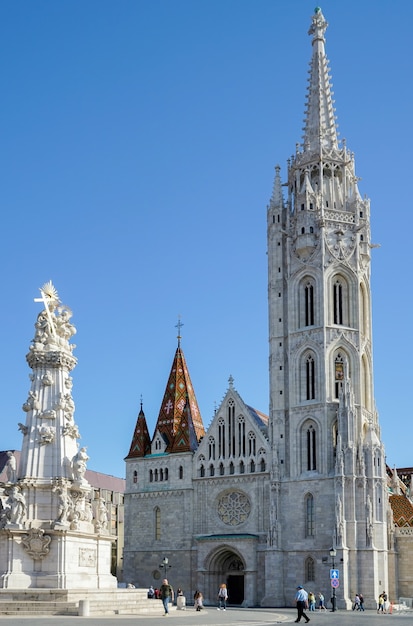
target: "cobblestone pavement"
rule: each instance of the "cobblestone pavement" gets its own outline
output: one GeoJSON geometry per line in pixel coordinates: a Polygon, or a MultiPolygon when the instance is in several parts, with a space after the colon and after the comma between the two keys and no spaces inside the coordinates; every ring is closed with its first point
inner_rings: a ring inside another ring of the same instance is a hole
{"type": "MultiPolygon", "coordinates": [[[[218,611],[214,608],[208,607],[201,612],[194,611],[193,607],[189,607],[184,611],[171,611],[169,616],[158,615],[104,616],[79,617],[51,616],[38,617],[28,616],[0,616],[0,626],[130,626],[134,624],[138,626],[159,626],[167,624],[171,626],[272,626],[278,624],[290,624],[295,622],[296,616],[296,611],[292,609],[245,609],[229,608],[225,611],[218,611]]],[[[395,613],[383,615],[378,615],[374,610],[367,610],[363,613],[347,611],[309,613],[312,626],[387,626],[391,623],[395,626],[411,626],[413,622],[413,612],[402,614],[395,613]]]]}

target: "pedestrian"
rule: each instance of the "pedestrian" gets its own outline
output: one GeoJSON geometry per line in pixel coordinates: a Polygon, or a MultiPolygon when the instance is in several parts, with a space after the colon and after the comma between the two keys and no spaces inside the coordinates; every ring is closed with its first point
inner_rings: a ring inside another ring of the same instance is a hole
{"type": "Polygon", "coordinates": [[[316,600],[315,596],[313,592],[309,592],[308,596],[309,608],[310,611],[315,611],[316,601],[316,600]]]}
{"type": "Polygon", "coordinates": [[[155,598],[155,591],[152,585],[151,585],[148,590],[147,596],[150,600],[151,599],[155,598]]]}
{"type": "Polygon", "coordinates": [[[364,607],[364,597],[361,593],[357,594],[359,595],[360,601],[360,611],[364,611],[365,610],[364,607]]]}
{"type": "Polygon", "coordinates": [[[165,612],[165,616],[169,614],[169,603],[174,601],[174,592],[172,586],[169,584],[167,579],[165,578],[160,588],[159,593],[160,597],[162,600],[165,612]]]}
{"type": "Polygon", "coordinates": [[[356,594],[355,596],[354,603],[352,608],[353,612],[355,610],[360,610],[360,599],[359,594],[356,594]]]}
{"type": "Polygon", "coordinates": [[[325,611],[327,610],[324,603],[324,597],[322,593],[320,591],[318,594],[318,606],[320,611],[325,610],[325,611]]]}
{"type": "Polygon", "coordinates": [[[201,591],[197,590],[196,591],[194,595],[194,606],[196,610],[196,611],[200,611],[204,608],[203,603],[203,595],[201,591]]]}
{"type": "Polygon", "coordinates": [[[383,612],[386,613],[387,613],[389,606],[388,597],[386,592],[384,591],[382,592],[383,600],[383,612]]]}
{"type": "Polygon", "coordinates": [[[305,589],[301,586],[297,586],[297,591],[295,597],[296,604],[297,608],[297,618],[295,621],[296,623],[300,622],[302,616],[304,618],[307,624],[311,619],[305,614],[304,609],[308,607],[308,594],[305,589]]]}
{"type": "Polygon", "coordinates": [[[381,594],[379,595],[378,604],[377,613],[383,613],[384,611],[384,603],[383,594],[381,594]]]}
{"type": "Polygon", "coordinates": [[[226,610],[226,605],[228,598],[228,593],[227,588],[225,583],[222,583],[219,588],[218,597],[219,604],[218,609],[219,610],[226,610]]]}

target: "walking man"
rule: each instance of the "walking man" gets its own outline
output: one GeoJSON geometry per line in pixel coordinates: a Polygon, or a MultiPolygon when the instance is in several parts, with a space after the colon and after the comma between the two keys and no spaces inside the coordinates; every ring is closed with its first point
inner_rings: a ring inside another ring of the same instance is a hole
{"type": "Polygon", "coordinates": [[[304,609],[308,607],[308,594],[302,586],[298,586],[296,596],[295,594],[295,599],[297,607],[297,619],[294,621],[297,623],[301,621],[301,617],[305,617],[304,618],[307,624],[310,620],[304,611],[304,609]]]}
{"type": "Polygon", "coordinates": [[[165,578],[160,588],[160,596],[162,600],[165,612],[165,616],[169,614],[169,603],[174,601],[174,592],[172,586],[169,584],[167,579],[165,578]]]}

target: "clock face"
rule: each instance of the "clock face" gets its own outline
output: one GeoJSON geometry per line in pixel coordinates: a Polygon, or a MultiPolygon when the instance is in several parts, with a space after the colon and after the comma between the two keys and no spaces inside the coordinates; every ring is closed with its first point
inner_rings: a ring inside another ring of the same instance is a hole
{"type": "Polygon", "coordinates": [[[340,260],[348,259],[353,253],[355,248],[356,236],[352,229],[341,226],[326,229],[325,239],[327,247],[331,254],[336,258],[340,260]]]}

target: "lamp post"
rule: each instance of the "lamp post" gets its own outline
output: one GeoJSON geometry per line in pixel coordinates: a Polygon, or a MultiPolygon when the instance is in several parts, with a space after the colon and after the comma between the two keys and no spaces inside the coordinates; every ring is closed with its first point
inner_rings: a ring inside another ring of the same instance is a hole
{"type": "Polygon", "coordinates": [[[172,567],[169,565],[169,561],[167,557],[164,557],[161,564],[158,566],[161,568],[163,568],[164,572],[164,578],[167,578],[167,569],[172,567]]]}
{"type": "MultiPolygon", "coordinates": [[[[333,586],[332,599],[331,598],[332,604],[332,612],[336,612],[336,587],[333,586]]],[[[334,547],[332,547],[329,552],[330,555],[332,560],[332,568],[334,571],[335,567],[335,558],[337,554],[337,553],[334,547]]]]}

